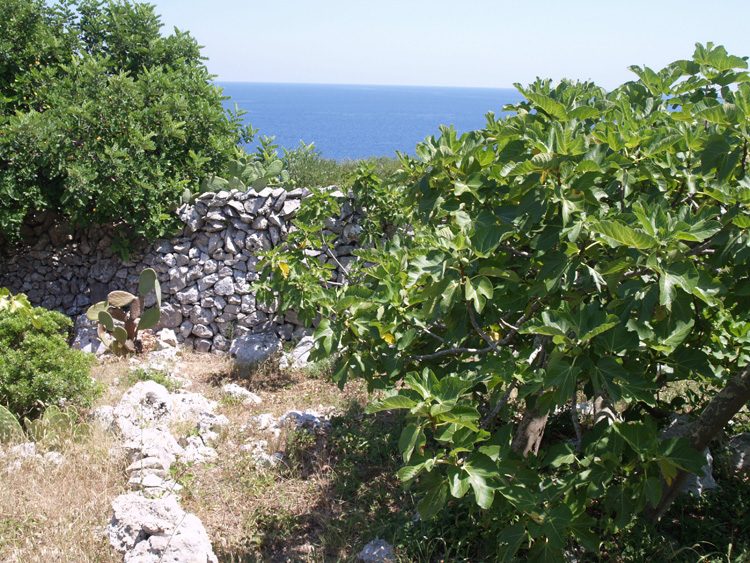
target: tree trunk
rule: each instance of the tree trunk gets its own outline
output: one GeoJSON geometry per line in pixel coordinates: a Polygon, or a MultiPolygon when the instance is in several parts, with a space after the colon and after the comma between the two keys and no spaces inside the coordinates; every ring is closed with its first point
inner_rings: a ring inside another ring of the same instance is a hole
{"type": "MultiPolygon", "coordinates": [[[[538,403],[530,411],[527,407],[521,422],[515,432],[511,446],[512,450],[527,457],[530,451],[537,455],[544,433],[549,415],[549,411],[541,414],[538,403]]],[[[546,367],[547,361],[547,357],[544,350],[545,345],[549,340],[548,336],[536,335],[534,342],[534,346],[535,350],[529,358],[530,365],[536,362],[538,369],[546,367]]],[[[535,394],[541,396],[541,390],[535,394]]]]}
{"type": "Polygon", "coordinates": [[[601,420],[607,420],[607,425],[611,425],[619,420],[618,414],[612,401],[609,395],[606,391],[600,391],[595,394],[593,403],[594,419],[594,425],[598,424],[601,420]]]}
{"type": "Polygon", "coordinates": [[[511,446],[514,452],[521,453],[525,458],[531,451],[535,455],[537,455],[544,433],[549,413],[541,414],[538,405],[532,409],[525,411],[523,418],[515,433],[511,446]]]}
{"type": "MultiPolygon", "coordinates": [[[[691,426],[686,437],[690,440],[691,447],[700,452],[704,451],[710,442],[726,424],[750,399],[750,365],[738,374],[713,398],[697,420],[691,426]]],[[[665,487],[659,505],[651,511],[650,517],[655,523],[663,516],[682,489],[689,475],[688,471],[680,471],[670,486],[665,487]]]]}

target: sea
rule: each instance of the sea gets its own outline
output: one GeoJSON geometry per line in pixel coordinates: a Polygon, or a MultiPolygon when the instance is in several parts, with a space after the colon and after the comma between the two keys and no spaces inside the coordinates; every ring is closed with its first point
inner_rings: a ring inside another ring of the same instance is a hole
{"type": "MultiPolygon", "coordinates": [[[[523,97],[514,89],[357,85],[219,82],[229,100],[224,101],[226,108],[245,110],[244,120],[258,130],[258,136],[275,137],[275,143],[288,149],[299,148],[301,140],[306,144],[314,143],[324,158],[339,160],[386,156],[395,156],[397,150],[414,156],[416,145],[431,135],[439,136],[439,125],[452,125],[460,133],[483,128],[487,122],[485,115],[490,111],[500,114],[505,104],[519,102],[523,97]]],[[[257,141],[247,148],[253,150],[257,141]]]]}

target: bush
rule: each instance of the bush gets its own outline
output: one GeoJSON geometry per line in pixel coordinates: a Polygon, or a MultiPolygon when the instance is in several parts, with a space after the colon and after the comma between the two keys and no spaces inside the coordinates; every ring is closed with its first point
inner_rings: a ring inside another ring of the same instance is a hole
{"type": "Polygon", "coordinates": [[[0,315],[0,404],[4,405],[20,419],[24,417],[37,418],[49,405],[88,405],[101,391],[99,384],[90,378],[89,371],[95,357],[83,352],[70,349],[67,342],[67,335],[73,323],[61,313],[36,307],[33,312],[41,322],[42,329],[35,329],[28,317],[16,312],[0,315]]]}
{"type": "Polygon", "coordinates": [[[301,146],[291,150],[283,148],[284,158],[290,177],[290,183],[296,187],[326,187],[332,185],[350,188],[357,177],[362,166],[366,167],[381,177],[388,176],[397,170],[400,165],[399,159],[388,157],[374,157],[353,160],[347,159],[341,161],[325,158],[312,142],[309,146],[301,142],[301,146]]]}
{"type": "Polygon", "coordinates": [[[199,181],[234,158],[237,144],[251,139],[252,128],[243,128],[238,117],[223,110],[221,89],[213,85],[194,37],[178,31],[164,38],[158,33],[161,25],[151,6],[129,2],[106,3],[94,0],[74,0],[50,7],[40,0],[5,0],[0,5],[0,101],[0,234],[11,239],[18,236],[21,222],[29,211],[40,208],[58,212],[77,225],[123,223],[150,240],[168,232],[178,223],[173,211],[186,187],[197,192],[199,181]]]}

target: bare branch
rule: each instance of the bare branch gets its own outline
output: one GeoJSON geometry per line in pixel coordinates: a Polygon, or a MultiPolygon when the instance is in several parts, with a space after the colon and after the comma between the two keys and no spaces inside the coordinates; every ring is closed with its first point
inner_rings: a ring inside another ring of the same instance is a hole
{"type": "Polygon", "coordinates": [[[423,331],[430,336],[442,343],[446,342],[443,338],[429,330],[429,329],[423,326],[416,325],[412,323],[408,323],[415,328],[417,328],[423,331]]]}
{"type": "Polygon", "coordinates": [[[622,276],[621,280],[625,280],[643,275],[652,273],[651,269],[645,268],[638,270],[627,272],[622,276]]]}
{"type": "Polygon", "coordinates": [[[513,391],[518,385],[518,381],[514,379],[509,385],[504,394],[498,402],[493,409],[487,416],[480,426],[480,430],[481,429],[485,430],[490,425],[501,409],[505,405],[509,399],[513,391]]]}
{"type": "Polygon", "coordinates": [[[687,256],[697,255],[705,253],[709,248],[713,240],[710,239],[702,244],[692,249],[685,254],[687,256]]]}
{"type": "Polygon", "coordinates": [[[577,454],[581,452],[582,444],[582,432],[580,422],[578,417],[577,400],[577,388],[573,391],[572,403],[571,416],[575,431],[576,435],[576,452],[577,454]]]}
{"type": "Polygon", "coordinates": [[[516,249],[508,245],[502,244],[498,247],[515,255],[527,258],[531,258],[532,254],[527,252],[516,249]]]}
{"type": "Polygon", "coordinates": [[[518,327],[512,325],[504,320],[504,318],[500,318],[498,321],[500,324],[508,330],[512,331],[517,333],[519,329],[518,327]]]}
{"type": "MultiPolygon", "coordinates": [[[[496,344],[479,326],[476,321],[474,311],[471,304],[467,299],[466,304],[469,315],[470,321],[472,325],[476,331],[480,336],[496,353],[500,354],[500,351],[496,344]]],[[[515,335],[515,332],[511,333],[515,335]]]]}
{"type": "Polygon", "coordinates": [[[482,349],[468,348],[454,348],[442,350],[431,354],[419,356],[413,356],[405,358],[405,361],[417,361],[433,359],[448,355],[455,355],[468,353],[469,354],[485,354],[494,350],[490,347],[482,349]]]}

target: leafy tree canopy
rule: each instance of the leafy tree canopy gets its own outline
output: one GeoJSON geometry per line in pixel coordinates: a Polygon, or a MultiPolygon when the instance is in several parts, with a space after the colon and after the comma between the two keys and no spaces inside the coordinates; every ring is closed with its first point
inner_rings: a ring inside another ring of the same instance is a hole
{"type": "Polygon", "coordinates": [[[539,80],[519,90],[526,98],[501,118],[489,113],[486,128],[459,136],[450,127],[416,147],[419,159],[401,155],[403,170],[384,182],[365,169],[353,188],[368,213],[359,265],[342,287],[328,281],[333,256],[323,266],[307,249],[333,245],[322,219],[339,204],[329,192],[319,191],[305,201],[287,248],[271,250],[265,257],[260,297],[277,295],[284,308],[298,307],[302,319],[322,318],[315,332],[317,358],[339,354],[335,379],[361,378],[386,393],[369,410],[405,409],[409,420],[399,440],[404,463],[398,477],[418,484],[421,517],[430,518],[449,501],[475,503],[498,529],[498,557],[509,560],[521,549],[529,560],[560,561],[562,549],[576,543],[596,553],[604,534],[624,529],[641,512],[657,522],[680,490],[688,471],[700,471],[705,446],[750,398],[750,323],[750,179],[747,174],[750,127],[750,81],[746,61],[710,44],[698,45],[692,60],[676,61],[660,71],[631,66],[638,79],[608,92],[589,82],[539,80]],[[544,436],[550,412],[568,408],[576,432],[568,442],[544,436]],[[691,413],[696,419],[686,437],[660,440],[660,430],[674,411],[691,413]],[[593,403],[593,419],[582,420],[575,404],[593,403]]]}
{"type": "Polygon", "coordinates": [[[221,90],[213,85],[194,38],[178,30],[164,38],[160,33],[161,24],[151,5],[128,2],[104,2],[97,0],[67,0],[48,6],[41,0],[4,0],[0,5],[0,161],[0,231],[7,239],[17,236],[22,219],[32,209],[55,210],[79,225],[117,222],[130,226],[136,234],[154,238],[172,229],[176,220],[172,212],[186,187],[196,192],[200,179],[225,166],[236,154],[236,143],[250,139],[253,130],[242,127],[238,116],[223,111],[221,90]]]}

